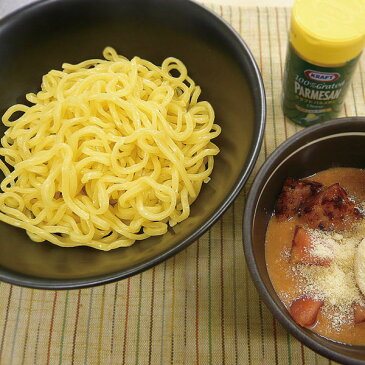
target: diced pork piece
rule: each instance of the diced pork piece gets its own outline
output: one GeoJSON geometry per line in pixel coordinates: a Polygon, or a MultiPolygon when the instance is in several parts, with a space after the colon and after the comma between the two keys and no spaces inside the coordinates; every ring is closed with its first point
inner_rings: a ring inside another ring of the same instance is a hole
{"type": "Polygon", "coordinates": [[[365,307],[361,305],[357,304],[355,304],[354,307],[354,320],[355,324],[356,324],[360,323],[365,322],[365,307]]]}
{"type": "Polygon", "coordinates": [[[302,204],[306,199],[315,195],[321,190],[322,184],[317,182],[304,179],[295,180],[289,176],[285,181],[281,192],[278,199],[275,211],[275,215],[279,218],[284,219],[288,219],[296,215],[299,211],[302,204]]]}
{"type": "Polygon", "coordinates": [[[300,298],[295,300],[291,305],[290,309],[290,313],[295,322],[304,327],[309,327],[313,326],[317,319],[318,314],[320,309],[324,303],[323,301],[315,300],[304,296],[300,298]]]}
{"type": "Polygon", "coordinates": [[[301,214],[306,224],[311,228],[315,229],[341,231],[351,228],[352,224],[359,219],[362,218],[361,214],[354,204],[349,198],[347,192],[337,183],[324,189],[316,195],[306,200],[302,205],[301,214]]]}
{"type": "Polygon", "coordinates": [[[291,263],[296,264],[300,263],[301,264],[309,264],[323,266],[327,266],[331,263],[332,259],[327,257],[323,258],[316,256],[311,253],[311,248],[313,248],[312,238],[307,230],[300,226],[296,226],[294,236],[292,243],[291,254],[291,263]]]}

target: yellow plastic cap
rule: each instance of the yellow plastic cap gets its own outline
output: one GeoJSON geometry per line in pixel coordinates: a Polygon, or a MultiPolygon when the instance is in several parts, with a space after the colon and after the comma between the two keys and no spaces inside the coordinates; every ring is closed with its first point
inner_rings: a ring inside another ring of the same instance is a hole
{"type": "Polygon", "coordinates": [[[295,50],[303,57],[313,63],[317,63],[325,65],[335,65],[342,64],[354,58],[360,54],[365,44],[365,0],[296,0],[293,8],[291,21],[290,40],[295,50]]]}

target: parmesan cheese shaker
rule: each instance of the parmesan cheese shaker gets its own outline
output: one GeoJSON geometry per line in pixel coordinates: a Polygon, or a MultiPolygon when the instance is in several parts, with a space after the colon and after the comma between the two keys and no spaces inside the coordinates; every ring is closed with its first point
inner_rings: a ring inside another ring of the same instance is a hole
{"type": "Polygon", "coordinates": [[[335,118],[341,110],[346,93],[357,62],[365,44],[365,0],[296,0],[292,11],[291,24],[287,54],[283,87],[283,111],[288,118],[299,125],[308,126],[316,123],[335,118]]]}

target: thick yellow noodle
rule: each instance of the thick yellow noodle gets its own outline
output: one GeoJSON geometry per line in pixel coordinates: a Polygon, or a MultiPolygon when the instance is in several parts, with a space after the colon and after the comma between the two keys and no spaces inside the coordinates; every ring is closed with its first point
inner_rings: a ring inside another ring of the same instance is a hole
{"type": "Polygon", "coordinates": [[[20,104],[10,107],[2,117],[2,122],[8,127],[1,141],[0,154],[7,164],[0,160],[0,168],[5,176],[0,186],[0,220],[26,230],[31,239],[38,242],[47,241],[66,247],[85,245],[104,250],[131,245],[137,240],[166,233],[168,225],[173,226],[187,218],[190,213],[190,206],[199,193],[203,182],[208,182],[213,168],[213,158],[220,150],[211,140],[219,135],[220,127],[214,123],[214,112],[208,101],[198,101],[201,90],[188,75],[186,67],[180,60],[170,57],[164,60],[160,67],[138,57],[129,60],[117,54],[113,48],[107,47],[103,52],[104,59],[92,59],[73,65],[65,63],[62,71],[52,70],[43,77],[41,89],[37,94],[27,94],[27,100],[33,104],[29,107],[20,104]]]}

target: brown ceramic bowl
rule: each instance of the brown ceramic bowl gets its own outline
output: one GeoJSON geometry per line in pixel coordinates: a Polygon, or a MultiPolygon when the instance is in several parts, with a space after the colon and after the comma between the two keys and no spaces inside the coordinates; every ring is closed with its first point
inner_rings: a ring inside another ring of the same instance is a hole
{"type": "MultiPolygon", "coordinates": [[[[136,243],[130,247],[104,252],[84,247],[74,248],[63,248],[47,243],[33,243],[21,229],[0,223],[0,279],[14,284],[40,288],[57,289],[74,288],[103,284],[130,276],[155,265],[185,248],[210,227],[224,212],[242,188],[254,165],[261,145],[265,121],[265,100],[263,83],[256,64],[246,44],[230,26],[208,9],[188,0],[44,0],[20,10],[0,20],[0,116],[11,105],[24,100],[25,93],[38,91],[42,75],[54,68],[59,69],[63,62],[75,63],[92,58],[100,58],[104,46],[112,46],[120,53],[130,58],[137,55],[160,65],[167,56],[176,56],[185,63],[191,76],[202,88],[202,98],[211,102],[216,112],[216,121],[222,126],[222,133],[215,141],[222,151],[215,160],[215,167],[209,183],[205,185],[191,209],[190,217],[170,230],[163,236],[151,238],[136,243]]],[[[0,138],[5,129],[0,128],[0,138]]]]}
{"type": "Polygon", "coordinates": [[[265,236],[268,223],[273,212],[276,201],[286,177],[302,178],[332,167],[346,167],[365,168],[365,117],[355,117],[351,118],[343,118],[319,124],[305,129],[293,136],[278,147],[266,161],[254,180],[246,205],[243,224],[244,238],[244,247],[247,263],[254,282],[262,298],[273,314],[285,328],[306,345],[322,355],[341,363],[356,365],[365,364],[365,346],[353,346],[337,343],[322,337],[308,329],[298,326],[292,319],[289,313],[277,295],[271,283],[268,273],[265,260],[265,236]]]}

